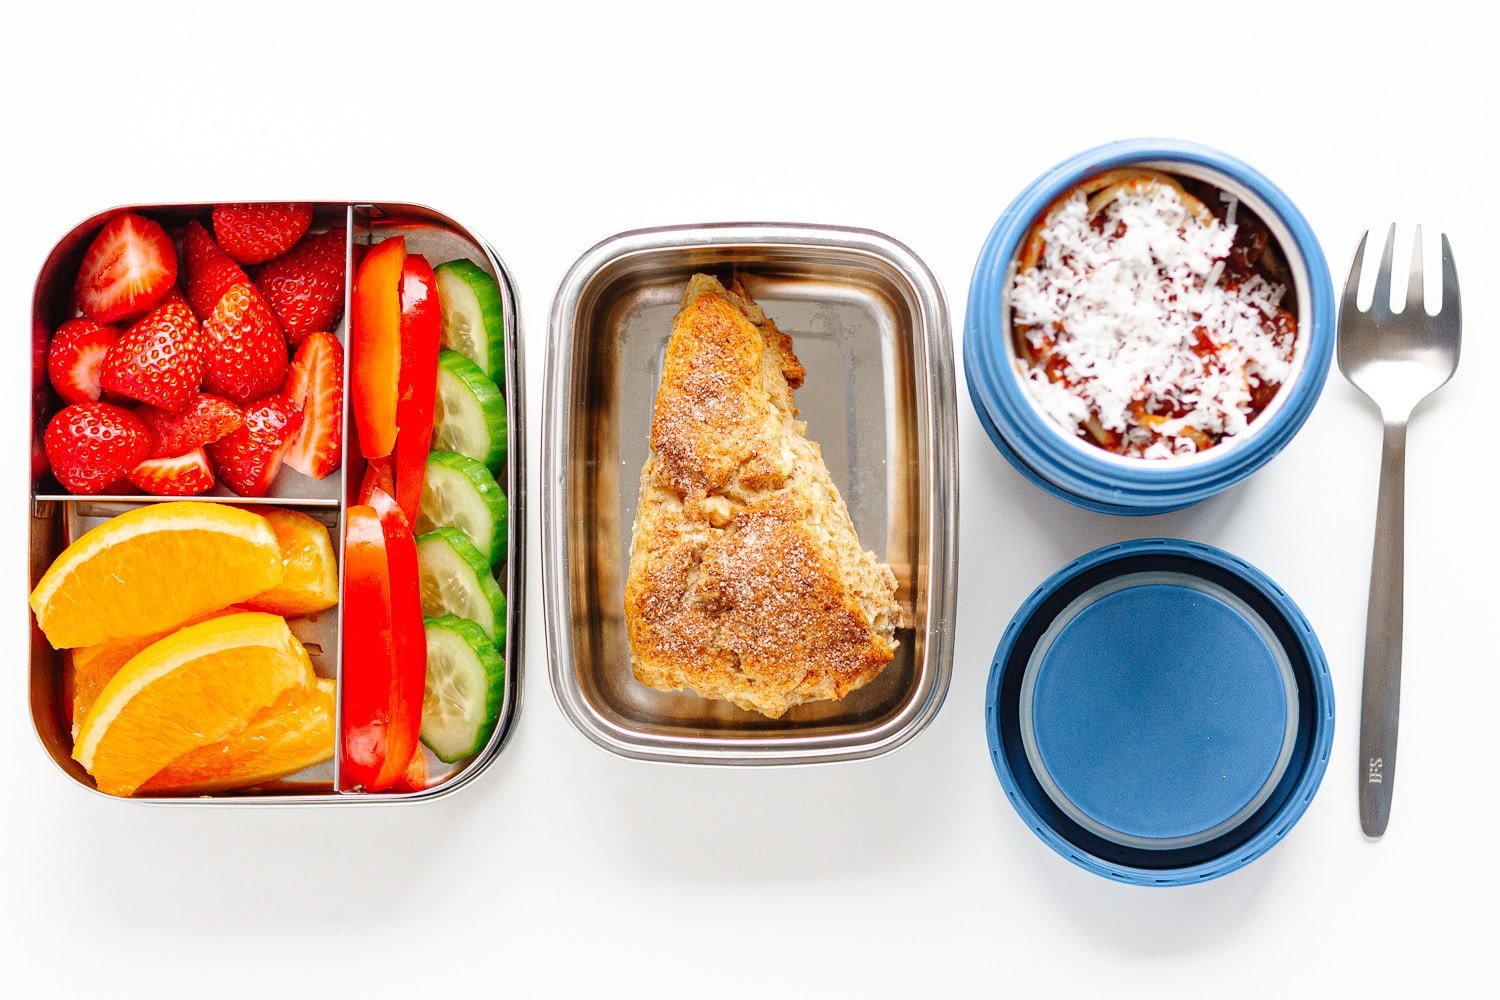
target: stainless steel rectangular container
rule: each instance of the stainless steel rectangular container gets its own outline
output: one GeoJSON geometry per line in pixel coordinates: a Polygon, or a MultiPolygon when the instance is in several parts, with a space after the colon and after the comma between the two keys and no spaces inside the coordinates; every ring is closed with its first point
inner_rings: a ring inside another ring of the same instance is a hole
{"type": "Polygon", "coordinates": [[[826,762],[875,757],[902,745],[930,722],[942,703],[949,682],[956,578],[957,477],[952,348],[946,307],[935,277],[909,249],[883,235],[863,230],[814,226],[738,224],[644,230],[613,236],[579,258],[558,289],[551,317],[544,410],[543,507],[545,604],[552,689],[567,718],[589,739],[618,754],[644,760],[743,765],[826,762]],[[661,692],[637,683],[631,673],[623,606],[640,471],[647,456],[655,393],[674,314],[690,275],[699,271],[739,277],[754,298],[791,338],[808,375],[796,398],[810,438],[818,442],[864,544],[892,566],[909,626],[901,630],[896,657],[878,678],[841,701],[799,705],[777,721],[687,692],[661,692]]]}
{"type": "MultiPolygon", "coordinates": [[[[404,235],[410,252],[424,254],[433,264],[466,256],[488,271],[500,286],[506,337],[504,395],[509,436],[504,488],[509,504],[508,557],[497,579],[508,600],[504,705],[495,730],[483,750],[467,761],[448,766],[427,753],[428,783],[423,791],[404,793],[338,793],[339,746],[336,739],[334,761],[255,789],[195,797],[151,797],[136,800],[154,803],[343,804],[421,800],[447,793],[471,781],[493,762],[513,732],[519,709],[524,653],[525,589],[525,401],[520,308],[512,278],[490,245],[453,219],[426,207],[401,203],[314,202],[313,231],[347,226],[346,273],[350,278],[366,247],[389,236],[404,235]]],[[[211,204],[119,207],[84,221],[59,241],[47,258],[36,283],[33,310],[33,363],[42,369],[34,384],[32,432],[34,448],[57,401],[46,388],[46,352],[51,331],[71,316],[69,294],[84,249],[107,220],[127,210],[148,214],[173,232],[190,218],[205,218],[211,204]]],[[[174,499],[145,496],[75,496],[65,493],[49,475],[32,483],[29,581],[33,588],[54,558],[79,535],[110,517],[138,505],[174,499]]],[[[342,564],[343,515],[362,478],[365,462],[347,446],[340,470],[319,482],[284,467],[267,498],[241,498],[220,487],[199,499],[244,504],[269,504],[309,513],[329,528],[342,564]]],[[[33,725],[44,749],[63,772],[83,787],[98,794],[90,778],[71,757],[72,740],[64,700],[63,653],[52,648],[27,610],[31,636],[30,706],[33,725]]],[[[339,679],[343,605],[317,615],[293,620],[293,631],[306,644],[318,675],[339,679]]],[[[351,280],[345,280],[345,313],[334,334],[345,344],[351,280]]],[[[344,383],[344,441],[351,441],[348,371],[344,383]]]]}

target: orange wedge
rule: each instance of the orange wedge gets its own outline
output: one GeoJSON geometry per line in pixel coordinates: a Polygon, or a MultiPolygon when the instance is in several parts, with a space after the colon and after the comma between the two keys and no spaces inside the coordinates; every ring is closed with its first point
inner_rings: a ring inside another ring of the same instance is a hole
{"type": "MultiPolygon", "coordinates": [[[[95,645],[80,647],[69,651],[73,674],[72,709],[72,734],[76,740],[82,720],[109,680],[133,657],[148,646],[172,633],[174,629],[136,638],[118,639],[95,645]]],[[[193,624],[199,621],[245,610],[237,606],[197,617],[183,624],[193,624]]]]}
{"type": "Polygon", "coordinates": [[[338,580],[334,554],[329,532],[320,522],[308,515],[294,511],[273,508],[261,511],[277,538],[284,567],[284,575],[279,585],[244,602],[247,607],[292,617],[303,616],[332,607],[339,602],[338,580]]]}
{"type": "Polygon", "coordinates": [[[54,648],[71,648],[164,631],[205,612],[222,608],[277,586],[284,573],[276,534],[264,517],[225,505],[193,500],[141,506],[111,519],[80,537],[55,560],[31,594],[30,603],[39,625],[54,648]]]}
{"type": "Polygon", "coordinates": [[[275,703],[255,717],[245,729],[215,743],[193,750],[171,762],[137,790],[141,794],[200,795],[255,785],[282,778],[330,759],[334,751],[334,680],[319,678],[311,689],[292,688],[282,693],[275,703]]]}
{"type": "Polygon", "coordinates": [[[185,627],[139,651],[108,682],[82,720],[72,754],[95,779],[97,787],[108,794],[128,795],[181,755],[227,738],[242,729],[290,688],[309,689],[315,680],[308,655],[281,617],[257,612],[242,612],[185,627]]]}

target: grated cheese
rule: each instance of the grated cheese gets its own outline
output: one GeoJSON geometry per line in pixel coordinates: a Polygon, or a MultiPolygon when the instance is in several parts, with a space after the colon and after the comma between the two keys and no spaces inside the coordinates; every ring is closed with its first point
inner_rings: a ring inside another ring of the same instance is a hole
{"type": "Polygon", "coordinates": [[[1013,321],[1038,357],[1050,357],[1052,373],[1020,361],[1018,373],[1039,408],[1056,422],[1081,434],[1088,419],[1122,436],[1124,453],[1158,460],[1198,451],[1198,440],[1228,438],[1245,431],[1252,411],[1252,392],[1264,379],[1279,386],[1291,373],[1291,343],[1278,344],[1274,321],[1285,289],[1256,275],[1235,286],[1220,284],[1237,229],[1233,224],[1199,222],[1170,185],[1150,184],[1122,191],[1103,211],[1100,227],[1091,226],[1085,193],[1080,190],[1060,206],[1043,227],[1044,252],[1036,267],[1017,274],[1012,287],[1013,321]],[[1205,358],[1194,352],[1202,332],[1217,349],[1205,358]],[[1144,403],[1146,412],[1164,414],[1144,424],[1138,415],[1144,403]]]}

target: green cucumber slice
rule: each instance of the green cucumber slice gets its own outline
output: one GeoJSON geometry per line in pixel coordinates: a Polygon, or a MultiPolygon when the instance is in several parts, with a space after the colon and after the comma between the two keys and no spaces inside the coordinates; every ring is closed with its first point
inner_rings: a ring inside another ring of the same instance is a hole
{"type": "Polygon", "coordinates": [[[435,273],[441,318],[441,345],[471,359],[496,385],[503,385],[505,366],[503,307],[499,288],[494,278],[473,261],[461,259],[437,265],[435,273]]]}
{"type": "Polygon", "coordinates": [[[453,527],[441,527],[417,537],[416,542],[422,610],[425,617],[438,618],[449,615],[472,621],[481,626],[497,649],[504,650],[506,630],[506,601],[486,559],[463,532],[453,527]]]}
{"type": "Polygon", "coordinates": [[[504,661],[481,628],[474,623],[451,615],[425,622],[427,670],[420,739],[441,760],[451,764],[481,751],[496,726],[504,698],[504,661]]]}
{"type": "Polygon", "coordinates": [[[457,452],[478,460],[493,469],[500,469],[505,463],[507,447],[507,430],[505,401],[496,385],[469,359],[453,351],[444,350],[439,353],[432,444],[433,449],[457,452]]]}
{"type": "Polygon", "coordinates": [[[452,526],[463,532],[491,567],[505,559],[508,543],[508,504],[506,496],[488,469],[476,460],[453,452],[435,451],[428,455],[416,524],[417,533],[425,534],[441,527],[452,526]]]}

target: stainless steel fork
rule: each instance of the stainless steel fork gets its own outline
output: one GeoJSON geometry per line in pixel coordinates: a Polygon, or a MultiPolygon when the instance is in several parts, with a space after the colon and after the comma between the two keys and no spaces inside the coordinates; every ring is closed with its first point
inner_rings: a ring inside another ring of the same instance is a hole
{"type": "Polygon", "coordinates": [[[1447,235],[1441,238],[1442,300],[1438,314],[1428,315],[1423,304],[1422,232],[1418,226],[1403,310],[1393,313],[1390,302],[1395,225],[1388,232],[1369,311],[1359,311],[1356,302],[1368,232],[1361,238],[1341,302],[1337,342],[1339,367],[1347,378],[1378,406],[1385,425],[1369,597],[1361,714],[1359,776],[1361,825],[1366,837],[1382,837],[1389,821],[1395,774],[1402,653],[1404,565],[1404,482],[1406,427],[1415,406],[1450,379],[1458,363],[1461,335],[1460,291],[1447,235]]]}

